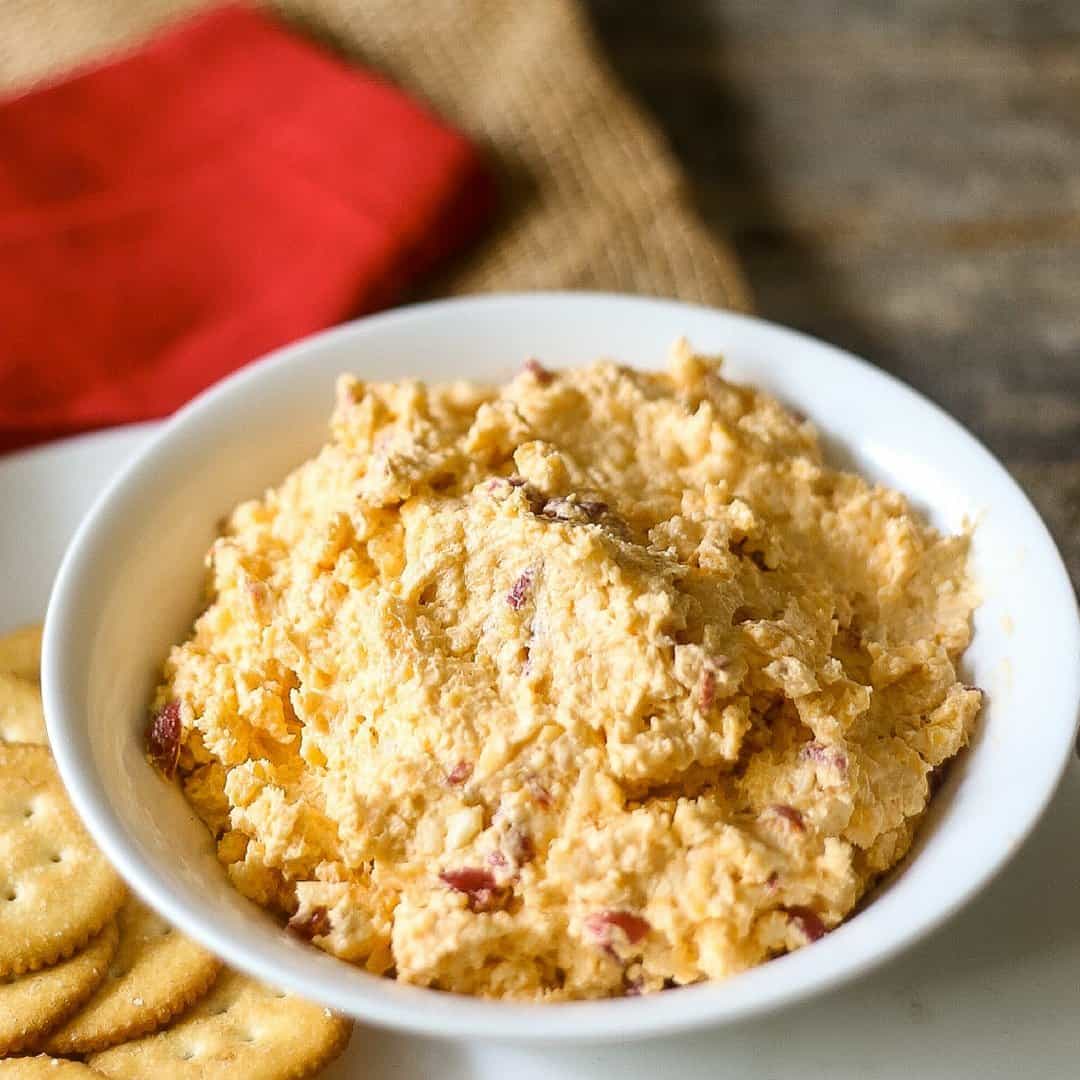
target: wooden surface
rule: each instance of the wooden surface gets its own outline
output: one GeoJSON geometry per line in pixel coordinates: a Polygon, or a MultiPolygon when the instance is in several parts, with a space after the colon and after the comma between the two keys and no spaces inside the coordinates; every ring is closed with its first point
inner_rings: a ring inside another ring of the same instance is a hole
{"type": "Polygon", "coordinates": [[[1080,584],[1080,2],[1074,0],[817,0],[586,0],[596,32],[619,75],[660,122],[690,177],[706,221],[733,238],[747,271],[759,313],[850,348],[931,396],[985,441],[1024,485],[1056,536],[1076,584],[1080,584]]]}

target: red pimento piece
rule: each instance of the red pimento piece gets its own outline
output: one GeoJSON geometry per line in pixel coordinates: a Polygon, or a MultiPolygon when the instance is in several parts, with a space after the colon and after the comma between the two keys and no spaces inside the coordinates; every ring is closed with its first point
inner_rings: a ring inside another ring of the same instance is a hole
{"type": "Polygon", "coordinates": [[[702,673],[699,694],[699,707],[702,712],[708,712],[714,704],[716,695],[716,672],[724,671],[730,664],[730,658],[723,654],[717,654],[706,658],[702,673]]]}
{"type": "Polygon", "coordinates": [[[805,825],[803,815],[798,809],[786,804],[774,804],[769,807],[770,812],[783,819],[789,823],[800,832],[805,831],[805,825]]]}
{"type": "Polygon", "coordinates": [[[816,942],[826,934],[827,929],[819,915],[810,908],[803,906],[792,906],[784,909],[789,917],[798,927],[810,943],[816,942]]]}
{"type": "Polygon", "coordinates": [[[801,748],[800,757],[805,760],[810,760],[820,764],[830,765],[842,773],[847,772],[848,760],[844,752],[834,747],[828,746],[815,742],[809,742],[801,748]]]}
{"type": "Polygon", "coordinates": [[[554,373],[544,366],[539,360],[534,357],[530,357],[525,362],[523,366],[524,370],[533,376],[540,385],[547,385],[551,383],[555,377],[554,373]]]}
{"type": "Polygon", "coordinates": [[[498,868],[504,868],[508,865],[508,861],[503,853],[498,850],[494,850],[487,855],[486,860],[489,865],[498,868]]]}
{"type": "Polygon", "coordinates": [[[444,871],[439,874],[440,880],[454,890],[467,894],[469,910],[476,913],[492,911],[499,906],[505,897],[504,892],[500,890],[491,871],[482,868],[470,867],[464,867],[456,869],[444,871]]]}
{"type": "Polygon", "coordinates": [[[535,571],[530,568],[521,573],[507,594],[506,601],[512,609],[519,610],[525,603],[532,588],[535,578],[535,571]]]}
{"type": "Polygon", "coordinates": [[[290,919],[287,925],[288,929],[299,936],[309,941],[318,936],[325,936],[330,930],[331,924],[328,912],[325,907],[315,907],[307,916],[302,918],[297,914],[290,919]]]}
{"type": "Polygon", "coordinates": [[[446,782],[451,785],[457,785],[465,782],[471,775],[473,771],[473,765],[469,762],[463,760],[458,762],[446,777],[446,782]]]}
{"type": "Polygon", "coordinates": [[[715,672],[707,666],[702,672],[700,692],[699,693],[699,706],[702,712],[708,712],[711,708],[715,700],[716,682],[715,672]]]}
{"type": "Polygon", "coordinates": [[[494,889],[496,885],[495,879],[489,871],[480,868],[470,867],[462,867],[457,869],[440,872],[439,877],[446,884],[455,890],[470,894],[486,889],[494,889]]]}
{"type": "Polygon", "coordinates": [[[180,714],[180,705],[178,701],[170,701],[152,719],[146,733],[146,744],[149,755],[153,763],[167,779],[174,775],[179,757],[182,729],[180,714]]]}
{"type": "Polygon", "coordinates": [[[530,835],[522,829],[512,826],[507,833],[506,840],[510,855],[517,866],[521,866],[535,859],[535,846],[530,835]]]}
{"type": "Polygon", "coordinates": [[[620,910],[609,910],[588,915],[585,920],[585,928],[596,940],[598,944],[609,946],[612,941],[612,928],[617,928],[624,934],[629,944],[634,945],[641,941],[648,933],[651,927],[647,920],[631,912],[620,910]]]}

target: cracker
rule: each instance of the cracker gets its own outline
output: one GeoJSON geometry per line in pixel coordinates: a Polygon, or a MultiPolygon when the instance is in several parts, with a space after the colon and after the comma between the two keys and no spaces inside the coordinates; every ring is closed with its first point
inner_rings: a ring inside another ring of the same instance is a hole
{"type": "Polygon", "coordinates": [[[92,1080],[96,1077],[100,1080],[101,1074],[84,1064],[74,1061],[66,1061],[46,1056],[36,1056],[7,1059],[0,1062],[0,1080],[92,1080]]]}
{"type": "Polygon", "coordinates": [[[322,1008],[228,970],[221,975],[211,992],[171,1028],[93,1055],[88,1062],[96,1069],[114,1079],[167,1076],[174,1080],[209,1080],[241,1076],[248,1080],[299,1080],[312,1075],[345,1050],[352,1024],[322,1008]]]}
{"type": "Polygon", "coordinates": [[[91,1053],[156,1030],[183,1009],[187,1008],[209,989],[222,966],[214,956],[177,931],[151,909],[131,895],[118,914],[120,941],[103,984],[78,1012],[48,1036],[40,1049],[55,1055],[79,1055],[91,1053]]]}
{"type": "Polygon", "coordinates": [[[0,671],[8,672],[35,682],[40,678],[42,624],[32,624],[0,635],[0,671]]]}
{"type": "Polygon", "coordinates": [[[0,1057],[37,1044],[45,1033],[74,1012],[93,992],[104,978],[120,937],[114,921],[102,931],[80,952],[59,964],[28,974],[0,980],[0,1057]]]}
{"type": "Polygon", "coordinates": [[[78,950],[112,919],[125,897],[124,884],[94,844],[69,801],[47,747],[0,744],[0,976],[31,971],[52,964],[78,950]]]}
{"type": "Polygon", "coordinates": [[[47,745],[47,735],[40,690],[36,684],[20,676],[0,670],[0,744],[23,743],[47,745]]]}

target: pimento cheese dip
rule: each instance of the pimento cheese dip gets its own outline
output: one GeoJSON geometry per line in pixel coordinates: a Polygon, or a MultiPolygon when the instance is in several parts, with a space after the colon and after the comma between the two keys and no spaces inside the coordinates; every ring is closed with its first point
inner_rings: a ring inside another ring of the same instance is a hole
{"type": "Polygon", "coordinates": [[[716,363],[676,344],[667,374],[646,374],[604,362],[555,374],[532,361],[504,388],[340,379],[328,445],[261,498],[239,505],[209,553],[209,603],[188,640],[172,649],[153,706],[149,748],[211,830],[232,884],[329,954],[411,983],[494,998],[552,1000],[641,993],[730,975],[813,941],[844,920],[874,881],[905,855],[930,797],[932,775],[968,742],[982,697],[956,677],[977,600],[967,572],[968,536],[940,536],[899,494],[825,465],[814,427],[762,392],[723,380],[716,363]]]}

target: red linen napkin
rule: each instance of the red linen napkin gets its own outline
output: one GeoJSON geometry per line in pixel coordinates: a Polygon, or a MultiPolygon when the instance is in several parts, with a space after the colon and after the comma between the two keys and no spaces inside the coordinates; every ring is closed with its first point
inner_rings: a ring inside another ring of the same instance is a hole
{"type": "Polygon", "coordinates": [[[117,60],[0,104],[0,451],[89,428],[165,415],[223,375],[276,346],[392,301],[407,284],[474,236],[493,208],[493,183],[473,145],[393,86],[334,57],[263,14],[243,7],[227,7],[184,22],[117,60]]]}

